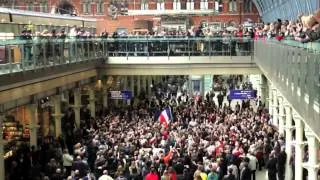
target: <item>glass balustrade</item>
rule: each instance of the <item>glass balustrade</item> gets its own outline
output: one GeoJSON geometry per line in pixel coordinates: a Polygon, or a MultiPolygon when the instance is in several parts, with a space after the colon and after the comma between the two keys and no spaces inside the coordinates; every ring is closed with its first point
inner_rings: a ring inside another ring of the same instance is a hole
{"type": "Polygon", "coordinates": [[[0,41],[0,74],[5,74],[42,68],[91,60],[106,58],[109,56],[122,56],[126,57],[131,56],[214,56],[251,56],[253,51],[253,44],[252,40],[245,38],[182,38],[164,37],[158,38],[154,37],[150,38],[141,37],[137,38],[130,37],[126,38],[112,38],[102,39],[104,38],[72,39],[53,39],[34,36],[32,40],[22,40],[18,39],[4,40],[0,41]]]}
{"type": "Polygon", "coordinates": [[[155,37],[149,38],[123,38],[107,39],[108,47],[108,55],[111,56],[252,56],[253,45],[252,40],[248,38],[229,38],[231,37],[223,38],[193,38],[163,37],[159,38],[155,37]]]}
{"type": "Polygon", "coordinates": [[[305,44],[299,44],[295,42],[290,42],[290,44],[295,43],[295,46],[287,46],[288,42],[260,41],[255,41],[254,59],[256,63],[267,77],[289,102],[300,115],[306,120],[308,125],[313,128],[314,132],[319,132],[318,127],[320,127],[319,115],[320,99],[320,55],[319,51],[310,51],[310,47],[305,44]]]}

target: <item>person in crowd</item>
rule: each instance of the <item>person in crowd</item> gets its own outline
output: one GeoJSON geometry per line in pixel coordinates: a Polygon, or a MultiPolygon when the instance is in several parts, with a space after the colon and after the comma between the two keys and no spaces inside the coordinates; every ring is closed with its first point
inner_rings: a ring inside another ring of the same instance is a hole
{"type": "Polygon", "coordinates": [[[244,161],[243,168],[241,169],[240,176],[240,180],[251,180],[251,171],[249,165],[247,161],[244,161]]]}
{"type": "MultiPolygon", "coordinates": [[[[173,117],[168,126],[160,123],[156,114],[169,105],[173,96],[187,96],[186,89],[178,94],[176,89],[180,90],[184,88],[171,88],[174,86],[167,86],[169,79],[165,78],[164,83],[155,84],[155,94],[159,92],[159,96],[152,97],[148,102],[144,96],[133,105],[121,108],[112,107],[97,114],[96,119],[86,115],[89,111],[81,109],[81,121],[80,127],[74,126],[74,115],[71,109],[67,109],[62,123],[64,138],[45,137],[39,144],[39,158],[34,158],[31,164],[40,164],[40,171],[45,176],[59,178],[60,173],[56,170],[60,168],[63,176],[74,179],[119,179],[138,180],[142,179],[151,180],[167,179],[174,180],[189,180],[193,179],[208,180],[221,180],[226,177],[231,179],[232,173],[236,180],[242,180],[251,179],[251,170],[255,170],[250,164],[250,157],[246,157],[246,152],[251,152],[252,157],[257,154],[259,143],[262,149],[270,148],[276,152],[281,143],[278,134],[268,122],[270,118],[267,108],[263,107],[259,113],[249,106],[236,111],[230,106],[218,107],[212,99],[189,97],[181,97],[181,102],[171,104],[173,117]],[[77,158],[72,159],[72,155],[77,158]],[[61,170],[66,167],[66,171],[61,170]],[[71,172],[67,169],[71,168],[71,172]]],[[[13,171],[22,165],[19,160],[9,173],[14,179],[13,171]]],[[[265,155],[269,152],[262,150],[265,155]]],[[[24,155],[18,157],[29,157],[24,155]]],[[[27,153],[31,151],[22,151],[27,153]]]]}
{"type": "Polygon", "coordinates": [[[99,177],[99,179],[97,180],[113,180],[113,178],[112,177],[108,175],[108,171],[106,170],[104,170],[103,173],[103,175],[99,177]]]}
{"type": "Polygon", "coordinates": [[[269,159],[266,166],[268,173],[268,179],[271,180],[277,180],[277,160],[275,154],[275,153],[273,150],[270,155],[269,159]]]}
{"type": "Polygon", "coordinates": [[[286,151],[285,153],[285,148],[283,147],[281,147],[281,151],[278,156],[277,159],[278,175],[278,180],[284,180],[285,176],[285,166],[287,158],[286,151]]]}
{"type": "Polygon", "coordinates": [[[247,156],[249,160],[249,167],[251,171],[252,176],[252,180],[256,180],[256,172],[258,161],[254,153],[254,150],[251,150],[247,156]]]}
{"type": "Polygon", "coordinates": [[[228,169],[228,174],[224,176],[222,180],[237,180],[233,172],[233,169],[231,168],[228,169]]]}

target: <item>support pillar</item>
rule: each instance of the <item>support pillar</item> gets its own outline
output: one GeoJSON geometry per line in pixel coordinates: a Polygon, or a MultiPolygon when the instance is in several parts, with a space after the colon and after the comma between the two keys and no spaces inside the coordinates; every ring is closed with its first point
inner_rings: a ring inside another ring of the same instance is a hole
{"type": "Polygon", "coordinates": [[[135,82],[134,76],[130,76],[130,89],[132,93],[133,98],[134,96],[134,80],[135,82]]]}
{"type": "Polygon", "coordinates": [[[146,76],[142,76],[141,79],[142,77],[142,89],[146,94],[147,92],[147,80],[146,76]]]}
{"type": "Polygon", "coordinates": [[[4,147],[7,142],[3,139],[3,131],[2,124],[5,119],[5,116],[3,112],[1,112],[0,117],[0,136],[1,134],[0,139],[0,179],[5,179],[5,171],[4,154],[4,147]]]}
{"type": "Polygon", "coordinates": [[[286,161],[285,180],[292,180],[292,172],[290,164],[290,159],[292,155],[292,132],[294,128],[292,125],[292,110],[290,106],[286,104],[285,109],[285,116],[286,120],[285,127],[285,145],[287,157],[286,161]]]}
{"type": "Polygon", "coordinates": [[[123,76],[123,90],[127,90],[128,88],[128,77],[127,76],[123,76]]]}
{"type": "Polygon", "coordinates": [[[284,105],[283,98],[281,95],[279,98],[278,96],[279,106],[279,114],[278,116],[279,124],[278,128],[279,126],[279,134],[280,134],[284,135],[285,131],[284,133],[284,120],[285,122],[284,118],[285,120],[284,109],[284,105]]]}
{"type": "Polygon", "coordinates": [[[269,84],[269,90],[268,95],[269,93],[268,98],[268,107],[270,116],[274,115],[273,114],[273,91],[272,86],[273,85],[269,84]]]}
{"type": "Polygon", "coordinates": [[[81,119],[80,115],[81,101],[81,90],[82,89],[78,88],[74,90],[74,105],[73,105],[75,116],[75,123],[77,128],[80,128],[80,117],[81,119]]]}
{"type": "MultiPolygon", "coordinates": [[[[119,91],[121,91],[121,80],[120,76],[116,76],[115,80],[116,78],[116,85],[117,83],[116,89],[119,91]]],[[[116,99],[113,101],[115,102],[115,106],[118,107],[119,105],[119,101],[120,100],[116,99]]]]}
{"type": "Polygon", "coordinates": [[[69,91],[67,90],[63,92],[63,96],[64,98],[63,99],[66,104],[67,108],[69,105],[69,91]]]}
{"type": "Polygon", "coordinates": [[[61,118],[63,115],[61,113],[61,95],[57,95],[53,97],[54,109],[54,114],[51,115],[54,117],[55,123],[55,137],[59,137],[62,133],[61,122],[61,118]]]}
{"type": "Polygon", "coordinates": [[[103,108],[106,109],[108,108],[108,89],[105,83],[102,89],[103,93],[102,91],[103,97],[103,108]]]}
{"type": "Polygon", "coordinates": [[[308,148],[309,157],[307,163],[304,163],[304,167],[308,170],[308,180],[318,180],[318,175],[319,165],[317,153],[318,153],[319,146],[319,142],[316,137],[314,133],[308,128],[305,128],[305,133],[307,138],[308,148]]]}
{"type": "Polygon", "coordinates": [[[296,132],[295,149],[295,180],[299,180],[303,179],[303,165],[302,167],[303,157],[304,153],[303,152],[304,145],[303,138],[303,131],[304,131],[302,119],[301,117],[296,116],[295,118],[294,116],[296,132]]]}
{"type": "Polygon", "coordinates": [[[141,76],[138,75],[137,78],[137,96],[139,97],[141,90],[141,76]]]}
{"type": "Polygon", "coordinates": [[[89,90],[89,107],[91,115],[91,117],[95,118],[96,112],[95,102],[96,102],[95,94],[95,90],[94,87],[90,87],[89,90]]]}
{"type": "Polygon", "coordinates": [[[273,97],[274,95],[273,100],[273,118],[272,116],[273,124],[278,127],[279,127],[278,114],[278,101],[277,94],[277,90],[273,89],[273,97]]]}
{"type": "Polygon", "coordinates": [[[38,105],[39,104],[29,104],[28,106],[30,113],[30,122],[29,126],[30,132],[30,147],[33,146],[36,148],[37,148],[37,130],[39,127],[37,124],[38,105]]]}
{"type": "Polygon", "coordinates": [[[148,84],[148,88],[147,95],[148,93],[148,98],[151,99],[152,95],[152,86],[151,88],[152,82],[152,77],[150,76],[148,76],[148,81],[147,86],[148,84]]]}

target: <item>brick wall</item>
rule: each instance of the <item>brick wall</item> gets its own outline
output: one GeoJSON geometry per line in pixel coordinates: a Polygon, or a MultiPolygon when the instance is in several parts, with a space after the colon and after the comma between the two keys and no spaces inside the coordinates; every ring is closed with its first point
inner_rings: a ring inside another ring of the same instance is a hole
{"type": "MultiPolygon", "coordinates": [[[[95,16],[97,9],[95,1],[92,1],[91,8],[92,18],[99,18],[97,25],[97,32],[101,32],[106,29],[110,33],[121,27],[128,28],[130,31],[134,29],[134,20],[150,20],[154,21],[155,16],[118,16],[117,20],[112,20],[108,15],[109,0],[104,0],[105,5],[104,6],[104,15],[100,16],[95,16]]],[[[204,16],[192,16],[193,25],[199,25],[202,21],[217,22],[228,22],[233,21],[239,23],[240,20],[239,13],[229,14],[229,0],[222,0],[223,6],[223,10],[220,15],[204,16]]],[[[253,12],[249,15],[242,13],[242,18],[241,16],[242,21],[248,18],[252,19],[253,21],[258,22],[259,17],[258,12],[255,6],[253,6],[253,12]]],[[[83,8],[82,5],[82,0],[68,0],[75,8],[81,16],[83,8]]],[[[58,5],[62,0],[48,0],[48,9],[50,13],[50,7],[58,5]]],[[[155,10],[157,7],[157,0],[149,0],[149,5],[148,3],[149,10],[155,10]]],[[[173,0],[166,0],[165,7],[167,9],[173,9],[173,0]]],[[[140,10],[141,7],[140,2],[142,0],[135,0],[135,9],[140,10]]],[[[208,0],[209,9],[214,9],[215,1],[213,0],[208,0]]],[[[27,5],[25,1],[15,1],[17,2],[16,6],[25,6],[27,5]]],[[[195,4],[195,9],[200,9],[200,0],[194,0],[195,4]]],[[[129,0],[129,9],[133,9],[133,1],[129,0]]],[[[37,5],[41,0],[35,0],[37,5]]],[[[240,9],[240,4],[238,4],[238,12],[240,9]]],[[[86,15],[86,17],[90,17],[90,15],[86,15]]]]}

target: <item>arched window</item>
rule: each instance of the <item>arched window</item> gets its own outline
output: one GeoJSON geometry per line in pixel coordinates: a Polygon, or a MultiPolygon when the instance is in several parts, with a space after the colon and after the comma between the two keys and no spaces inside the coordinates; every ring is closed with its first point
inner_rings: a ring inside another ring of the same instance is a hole
{"type": "Polygon", "coordinates": [[[201,0],[200,3],[200,9],[203,10],[207,10],[208,8],[208,0],[201,0]]]}
{"type": "Polygon", "coordinates": [[[187,0],[187,10],[194,10],[194,0],[187,0]]]}
{"type": "Polygon", "coordinates": [[[229,11],[232,12],[236,12],[237,10],[237,4],[236,0],[229,0],[229,11]]]}
{"type": "Polygon", "coordinates": [[[165,0],[157,0],[157,10],[165,10],[165,0]]]}
{"type": "Polygon", "coordinates": [[[83,14],[90,14],[91,12],[91,4],[89,0],[84,0],[82,1],[83,9],[83,14]]]}
{"type": "Polygon", "coordinates": [[[252,0],[244,0],[243,3],[243,11],[246,13],[252,12],[252,0]]]}
{"type": "Polygon", "coordinates": [[[173,0],[173,9],[176,10],[181,10],[181,4],[180,0],[173,0]]]}
{"type": "Polygon", "coordinates": [[[148,10],[148,0],[142,0],[141,3],[141,10],[148,10]]]}
{"type": "Polygon", "coordinates": [[[97,10],[97,14],[99,15],[104,14],[104,1],[102,0],[98,0],[96,4],[97,10]]]}

